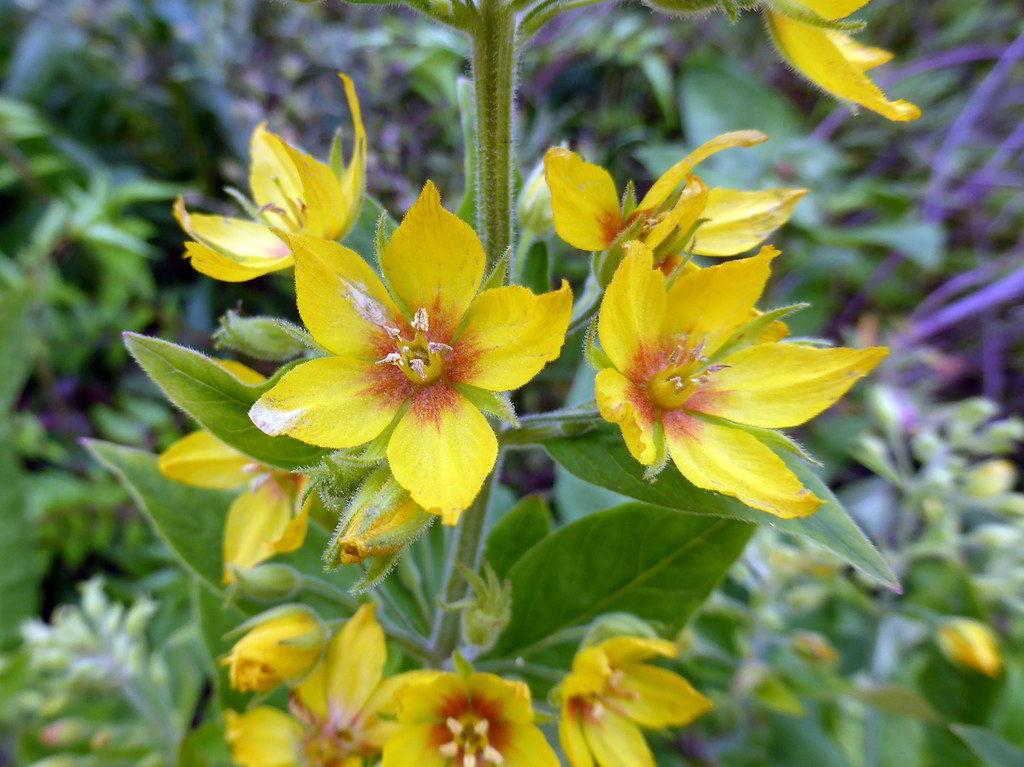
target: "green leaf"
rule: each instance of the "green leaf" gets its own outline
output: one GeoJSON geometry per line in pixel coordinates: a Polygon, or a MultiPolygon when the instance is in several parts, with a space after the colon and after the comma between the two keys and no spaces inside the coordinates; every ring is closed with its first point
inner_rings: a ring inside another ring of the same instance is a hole
{"type": "Polygon", "coordinates": [[[662,625],[668,634],[675,633],[712,590],[739,555],[755,527],[738,521],[686,514],[642,504],[629,504],[587,516],[540,540],[516,561],[507,574],[513,589],[513,616],[490,656],[527,656],[544,646],[545,640],[566,630],[583,625],[608,612],[626,612],[662,625]]]}
{"type": "Polygon", "coordinates": [[[352,229],[342,241],[343,245],[353,250],[372,264],[376,258],[375,249],[376,236],[378,231],[381,217],[386,217],[387,227],[393,231],[397,225],[382,204],[370,195],[364,195],[358,217],[352,229]]]}
{"type": "Polygon", "coordinates": [[[249,617],[249,613],[234,605],[225,607],[222,596],[203,581],[193,579],[192,601],[194,617],[198,625],[203,644],[210,661],[209,671],[213,677],[214,695],[221,708],[239,711],[244,710],[250,696],[231,688],[228,675],[228,669],[219,662],[229,651],[235,639],[225,639],[225,635],[249,617]]]}
{"type": "Polygon", "coordinates": [[[807,538],[827,548],[869,576],[892,588],[898,588],[898,581],[889,564],[858,527],[825,484],[803,463],[788,455],[780,456],[810,490],[825,501],[815,514],[801,519],[782,519],[746,506],[734,498],[695,487],[671,466],[652,482],[644,480],[644,468],[631,457],[617,434],[600,429],[571,437],[562,437],[546,441],[544,446],[555,461],[580,479],[641,501],[688,514],[700,514],[771,525],[782,531],[807,538]]]}
{"type": "Polygon", "coordinates": [[[521,283],[536,293],[542,293],[550,290],[552,281],[552,265],[546,243],[542,241],[536,241],[530,245],[519,266],[519,278],[521,283]]]}
{"type": "Polygon", "coordinates": [[[272,384],[246,385],[213,360],[193,350],[159,339],[132,333],[124,333],[125,343],[133,357],[170,400],[224,442],[263,463],[285,470],[314,466],[328,450],[303,443],[288,436],[271,436],[263,433],[249,420],[248,409],[272,384]]]}
{"type": "Polygon", "coordinates": [[[504,578],[509,570],[520,557],[535,544],[549,534],[551,527],[551,517],[547,502],[540,496],[532,495],[523,499],[501,519],[488,536],[484,558],[491,566],[499,577],[504,578]]]}
{"type": "Polygon", "coordinates": [[[988,767],[1021,767],[1024,763],[1024,750],[1016,747],[994,732],[984,728],[965,725],[953,725],[951,728],[988,767]]]}

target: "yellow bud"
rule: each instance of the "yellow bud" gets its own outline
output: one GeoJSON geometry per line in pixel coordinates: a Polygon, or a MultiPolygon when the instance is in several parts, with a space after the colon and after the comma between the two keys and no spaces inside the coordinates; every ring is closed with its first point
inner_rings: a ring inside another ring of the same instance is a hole
{"type": "Polygon", "coordinates": [[[264,613],[243,625],[248,631],[233,647],[222,663],[228,666],[231,686],[242,691],[259,691],[272,689],[282,683],[299,679],[317,662],[329,637],[327,628],[313,611],[301,605],[287,605],[264,613]]]}
{"type": "Polygon", "coordinates": [[[796,634],[792,640],[794,649],[802,656],[811,661],[831,665],[837,662],[839,658],[838,652],[826,637],[815,632],[803,631],[796,634]]]}
{"type": "Polygon", "coordinates": [[[987,498],[1011,491],[1016,482],[1017,476],[1017,469],[1011,461],[1004,459],[992,459],[983,462],[972,468],[964,477],[964,489],[967,494],[976,498],[987,498]]]}
{"type": "Polygon", "coordinates": [[[545,179],[543,163],[537,163],[523,185],[518,202],[518,212],[523,229],[539,237],[547,235],[554,227],[552,203],[552,196],[545,179]]]}
{"type": "Polygon", "coordinates": [[[938,644],[945,656],[954,664],[974,670],[996,678],[1002,670],[1002,661],[996,637],[989,627],[977,621],[966,618],[953,618],[944,623],[938,633],[938,644]]]}

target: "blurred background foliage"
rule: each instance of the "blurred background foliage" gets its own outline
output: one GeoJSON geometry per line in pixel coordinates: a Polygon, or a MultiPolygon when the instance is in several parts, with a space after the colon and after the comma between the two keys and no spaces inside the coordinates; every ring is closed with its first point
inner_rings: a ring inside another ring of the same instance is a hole
{"type": "MultiPolygon", "coordinates": [[[[1024,42],[1019,3],[877,0],[862,12],[869,40],[897,54],[878,78],[890,93],[919,103],[925,116],[910,125],[850,113],[793,76],[776,58],[756,17],[670,20],[637,5],[606,5],[567,15],[542,30],[523,56],[519,149],[525,175],[549,145],[565,141],[641,189],[689,148],[726,129],[760,128],[774,139],[761,147],[725,153],[701,166],[709,182],[744,187],[794,186],[812,190],[775,242],[783,251],[766,303],[813,302],[793,320],[796,334],[895,348],[876,385],[817,421],[802,436],[862,525],[893,560],[905,589],[897,595],[861,582],[823,555],[764,529],[722,589],[682,637],[688,674],[720,704],[706,722],[658,742],[660,763],[744,766],[772,762],[813,766],[1020,765],[1024,738],[1024,508],[1016,492],[1024,395],[1024,165],[1024,42]],[[1006,668],[995,679],[951,661],[934,642],[945,618],[953,615],[979,619],[1000,634],[1006,668]]],[[[208,210],[225,210],[223,185],[245,186],[248,134],[260,120],[321,157],[347,116],[334,72],[347,71],[357,82],[370,137],[369,192],[399,216],[430,177],[452,207],[464,191],[458,81],[466,72],[466,40],[400,9],[263,0],[0,0],[0,555],[0,675],[0,765],[77,753],[59,764],[166,764],[169,741],[185,764],[224,763],[223,746],[203,729],[209,676],[196,660],[189,585],[113,478],[89,460],[77,441],[92,436],[159,451],[189,427],[128,359],[117,334],[132,329],[203,348],[226,310],[295,316],[286,276],[233,285],[200,277],[181,257],[183,237],[170,215],[170,200],[181,191],[208,210]]],[[[576,482],[539,453],[508,460],[502,482],[518,490],[545,494],[563,520],[616,502],[612,494],[576,482]]],[[[590,398],[587,375],[572,380],[579,353],[574,345],[521,396],[521,411],[590,398]]],[[[540,236],[526,259],[529,281],[540,288],[556,272],[581,280],[587,264],[549,236],[540,236]]]]}

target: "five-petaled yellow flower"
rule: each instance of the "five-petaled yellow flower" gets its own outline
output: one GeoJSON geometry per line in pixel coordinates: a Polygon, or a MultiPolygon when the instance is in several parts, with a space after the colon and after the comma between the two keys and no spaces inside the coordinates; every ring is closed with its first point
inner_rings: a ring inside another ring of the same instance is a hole
{"type": "Polygon", "coordinates": [[[720,135],[702,145],[667,170],[641,199],[633,212],[623,211],[613,178],[604,168],[584,161],[577,153],[561,147],[549,148],[544,159],[546,180],[551,192],[556,231],[560,238],[581,250],[601,251],[627,236],[627,230],[658,254],[666,247],[675,252],[678,238],[685,238],[697,221],[704,219],[691,241],[681,243],[699,256],[733,256],[753,248],[789,219],[796,204],[807,192],[803,189],[772,189],[760,191],[745,191],[717,188],[708,189],[701,180],[691,174],[698,164],[725,148],[754,146],[768,139],[760,131],[744,130],[720,135]]]}
{"type": "Polygon", "coordinates": [[[467,676],[451,673],[427,672],[427,676],[403,686],[397,693],[398,727],[384,746],[382,767],[558,767],[558,759],[539,728],[535,725],[529,690],[523,682],[506,680],[489,673],[472,673],[467,676]]]}
{"type": "Polygon", "coordinates": [[[672,658],[678,653],[675,645],[667,640],[633,637],[616,637],[579,651],[574,659],[571,671],[559,686],[557,694],[561,701],[559,728],[560,741],[572,767],[592,767],[596,763],[601,767],[655,767],[654,759],[640,728],[661,728],[685,725],[708,711],[713,705],[678,674],[644,662],[657,656],[672,658]]]}
{"type": "Polygon", "coordinates": [[[235,762],[244,767],[361,767],[378,757],[387,738],[397,726],[393,719],[381,715],[393,705],[395,690],[433,671],[413,671],[384,678],[387,651],[384,633],[376,620],[374,605],[361,606],[331,641],[323,659],[291,695],[291,715],[270,706],[259,706],[242,714],[226,711],[226,732],[235,762]]]}
{"type": "Polygon", "coordinates": [[[473,500],[497,458],[497,437],[475,402],[523,386],[559,354],[568,324],[573,296],[568,286],[538,296],[520,285],[480,290],[486,257],[473,229],[442,207],[437,190],[429,181],[379,257],[386,285],[361,257],[341,245],[302,235],[287,236],[295,256],[298,305],[304,324],[330,355],[303,363],[290,371],[249,410],[252,421],[267,434],[287,434],[311,444],[334,448],[352,448],[380,437],[387,440],[387,458],[395,478],[417,504],[453,525],[473,500]]]}
{"type": "Polygon", "coordinates": [[[602,301],[598,326],[601,344],[612,365],[599,371],[596,382],[597,401],[603,418],[619,425],[631,454],[644,465],[659,466],[669,455],[684,477],[696,486],[734,496],[747,505],[785,518],[812,514],[822,503],[752,431],[800,425],[827,408],[885,357],[888,349],[819,348],[803,344],[780,342],[779,322],[751,338],[736,333],[756,317],[754,305],[764,288],[776,250],[767,246],[756,256],[701,269],[692,266],[672,282],[659,270],[653,268],[651,249],[632,241],[602,301]]]}
{"type": "MultiPolygon", "coordinates": [[[[308,482],[307,476],[279,471],[255,461],[222,442],[207,431],[198,430],[176,441],[159,458],[159,469],[165,477],[196,487],[229,490],[244,489],[230,505],[225,524],[223,545],[224,583],[234,582],[232,567],[249,568],[279,553],[291,552],[302,546],[308,526],[309,511],[303,492],[308,482]]],[[[219,363],[247,383],[261,383],[265,378],[243,365],[229,361],[219,363]]]]}
{"type": "Polygon", "coordinates": [[[243,624],[248,629],[221,661],[222,665],[228,666],[231,687],[245,692],[270,690],[284,683],[296,682],[311,670],[319,659],[330,635],[328,629],[311,609],[302,605],[283,605],[250,620],[251,625],[243,624]]]}
{"type": "Polygon", "coordinates": [[[918,106],[904,100],[890,101],[865,72],[889,61],[893,54],[880,48],[864,46],[842,31],[827,28],[827,23],[840,21],[867,4],[870,0],[788,0],[777,6],[767,3],[765,9],[766,24],[780,54],[799,72],[833,96],[862,106],[895,121],[912,121],[921,115],[918,106]]]}
{"type": "Polygon", "coordinates": [[[245,281],[267,273],[291,267],[293,260],[288,245],[271,230],[301,233],[330,240],[342,238],[355,223],[365,187],[367,142],[358,100],[353,83],[347,75],[340,72],[354,126],[354,147],[349,163],[336,174],[335,170],[291,146],[260,124],[253,133],[251,140],[250,188],[257,208],[255,220],[187,212],[181,197],[175,202],[174,213],[180,225],[194,240],[186,243],[186,254],[195,269],[211,277],[225,281],[245,281]]]}

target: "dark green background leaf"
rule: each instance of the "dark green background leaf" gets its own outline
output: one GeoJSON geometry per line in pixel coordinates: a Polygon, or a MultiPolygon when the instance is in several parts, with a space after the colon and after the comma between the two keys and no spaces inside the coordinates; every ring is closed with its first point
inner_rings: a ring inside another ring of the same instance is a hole
{"type": "Polygon", "coordinates": [[[549,533],[551,529],[551,515],[547,503],[542,497],[533,495],[524,498],[501,519],[488,536],[485,554],[485,559],[502,579],[514,564],[525,552],[549,533]]]}

